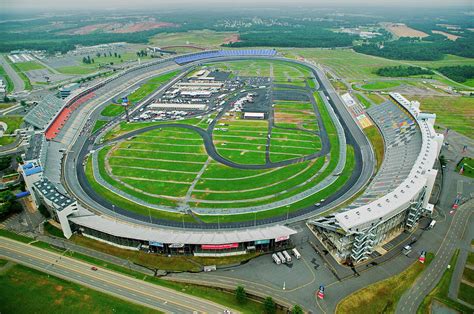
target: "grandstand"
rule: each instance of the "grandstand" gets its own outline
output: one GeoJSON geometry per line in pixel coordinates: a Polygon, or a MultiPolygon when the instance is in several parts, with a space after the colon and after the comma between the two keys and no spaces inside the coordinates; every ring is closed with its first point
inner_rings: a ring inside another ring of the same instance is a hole
{"type": "Polygon", "coordinates": [[[46,95],[25,117],[25,121],[29,124],[38,129],[44,130],[52,123],[59,114],[61,110],[65,105],[65,102],[58,98],[52,95],[46,95]]]}
{"type": "Polygon", "coordinates": [[[334,214],[311,220],[308,223],[320,241],[338,261],[343,262],[349,259],[355,262],[359,262],[379,254],[383,254],[384,250],[378,250],[381,246],[405,230],[410,230],[415,227],[419,219],[429,206],[428,201],[433,187],[437,172],[433,167],[442,145],[443,136],[436,133],[433,128],[434,120],[431,115],[429,121],[419,110],[419,103],[411,103],[400,95],[395,93],[389,94],[395,102],[386,102],[379,106],[374,106],[367,111],[379,128],[385,140],[385,157],[380,170],[362,195],[350,205],[334,214]]]}
{"type": "Polygon", "coordinates": [[[249,49],[247,50],[225,50],[211,51],[201,52],[175,58],[174,61],[180,65],[201,60],[203,59],[223,57],[254,56],[272,56],[276,55],[276,50],[272,49],[249,49]]]}

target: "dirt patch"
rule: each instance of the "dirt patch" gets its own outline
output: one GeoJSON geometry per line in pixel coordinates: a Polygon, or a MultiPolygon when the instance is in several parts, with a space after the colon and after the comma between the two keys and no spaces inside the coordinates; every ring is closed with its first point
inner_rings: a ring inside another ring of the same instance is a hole
{"type": "Polygon", "coordinates": [[[406,25],[402,23],[388,23],[384,24],[384,26],[387,30],[393,34],[398,37],[414,37],[421,38],[429,36],[429,35],[421,31],[411,28],[406,25]]]}
{"type": "Polygon", "coordinates": [[[141,23],[133,23],[122,25],[121,27],[114,30],[113,33],[131,33],[145,31],[159,28],[172,27],[177,27],[178,25],[173,23],[161,22],[145,22],[141,23]]]}
{"type": "Polygon", "coordinates": [[[63,286],[59,285],[60,286],[55,286],[55,290],[59,292],[61,292],[63,290],[63,286]]]}
{"type": "Polygon", "coordinates": [[[234,34],[228,37],[224,38],[223,44],[229,44],[237,42],[241,42],[239,34],[234,34]]]}
{"type": "Polygon", "coordinates": [[[446,37],[450,40],[454,41],[461,37],[462,36],[459,36],[445,32],[436,30],[432,30],[432,33],[437,34],[438,34],[442,35],[446,37]]]}

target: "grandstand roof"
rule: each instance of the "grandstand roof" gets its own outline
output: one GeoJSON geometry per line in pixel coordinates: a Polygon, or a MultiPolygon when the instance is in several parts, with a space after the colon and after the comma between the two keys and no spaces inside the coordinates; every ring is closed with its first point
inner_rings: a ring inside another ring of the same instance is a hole
{"type": "Polygon", "coordinates": [[[67,196],[60,193],[56,188],[47,178],[43,177],[43,179],[34,183],[36,190],[45,198],[54,204],[56,209],[60,211],[75,202],[67,196]]]}
{"type": "Polygon", "coordinates": [[[200,230],[178,230],[143,226],[109,219],[103,216],[88,215],[84,215],[79,217],[69,217],[68,219],[76,224],[119,237],[138,239],[146,241],[155,241],[170,244],[174,243],[189,244],[222,244],[240,242],[248,242],[258,240],[264,240],[288,237],[298,232],[285,226],[278,225],[251,229],[202,231],[200,230]]]}
{"type": "Polygon", "coordinates": [[[25,117],[25,121],[29,124],[39,129],[43,129],[47,128],[51,121],[54,119],[65,104],[62,100],[52,95],[46,95],[25,117]]]}
{"type": "Polygon", "coordinates": [[[272,56],[276,54],[276,51],[273,49],[244,49],[240,50],[228,50],[208,51],[187,55],[175,58],[175,62],[179,64],[183,64],[196,61],[203,59],[220,57],[243,56],[272,56]]]}

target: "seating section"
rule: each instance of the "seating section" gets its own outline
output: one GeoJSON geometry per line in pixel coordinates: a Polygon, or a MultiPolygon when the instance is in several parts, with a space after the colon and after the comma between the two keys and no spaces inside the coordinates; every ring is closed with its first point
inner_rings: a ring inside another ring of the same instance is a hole
{"type": "Polygon", "coordinates": [[[64,108],[56,118],[47,129],[45,133],[46,140],[51,140],[55,138],[60,130],[65,124],[73,111],[77,109],[79,106],[96,95],[93,93],[89,93],[79,98],[71,103],[68,107],[64,108]]]}
{"type": "Polygon", "coordinates": [[[373,106],[366,111],[377,124],[381,131],[385,141],[386,149],[383,163],[377,174],[364,193],[353,203],[347,208],[350,209],[365,205],[391,192],[403,182],[408,176],[419,154],[422,142],[421,133],[418,129],[415,121],[401,108],[397,105],[391,102],[387,102],[378,106],[373,106]]]}
{"type": "Polygon", "coordinates": [[[240,56],[272,56],[276,55],[276,50],[272,49],[250,49],[246,50],[227,50],[211,51],[201,52],[193,54],[175,58],[174,60],[177,64],[181,65],[187,63],[197,61],[204,59],[221,57],[240,56]]]}
{"type": "Polygon", "coordinates": [[[46,95],[25,117],[25,121],[30,124],[39,129],[45,129],[57,115],[60,110],[64,107],[65,103],[60,99],[54,96],[50,95],[46,95]]]}

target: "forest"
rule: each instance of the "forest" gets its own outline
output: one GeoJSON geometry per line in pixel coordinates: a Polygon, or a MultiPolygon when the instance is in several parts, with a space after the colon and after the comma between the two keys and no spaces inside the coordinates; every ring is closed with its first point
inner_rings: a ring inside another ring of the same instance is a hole
{"type": "Polygon", "coordinates": [[[467,80],[474,79],[474,66],[451,66],[447,67],[441,67],[436,70],[438,71],[449,78],[457,82],[462,83],[466,82],[467,80]]]}
{"type": "Polygon", "coordinates": [[[405,77],[417,75],[428,75],[433,74],[433,71],[419,67],[411,66],[394,66],[392,67],[383,67],[378,69],[375,73],[380,76],[389,77],[405,77]]]}

